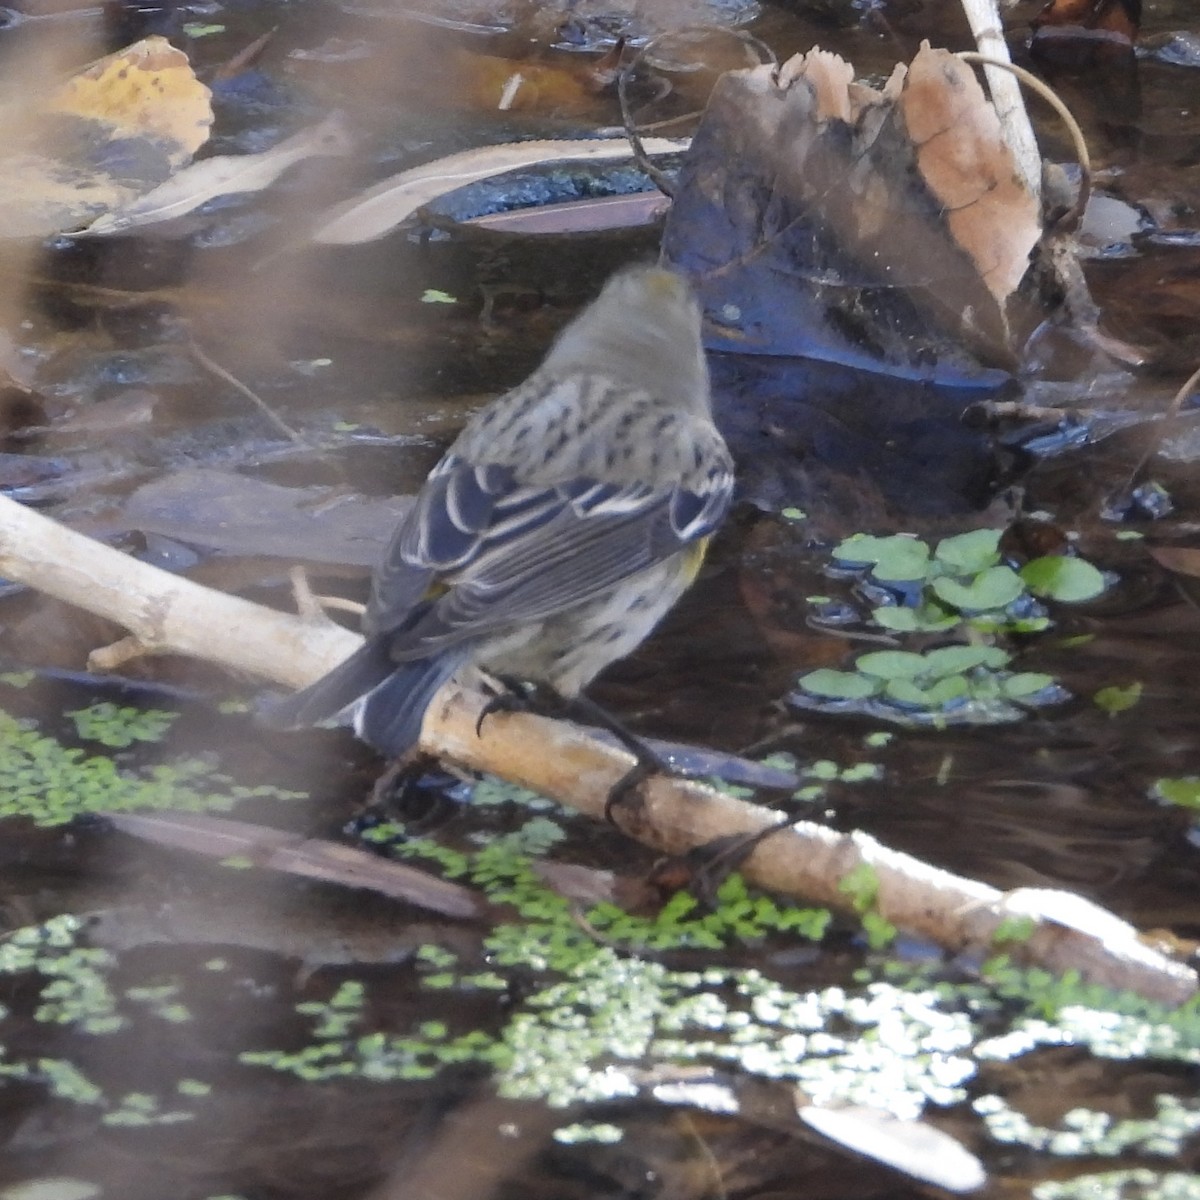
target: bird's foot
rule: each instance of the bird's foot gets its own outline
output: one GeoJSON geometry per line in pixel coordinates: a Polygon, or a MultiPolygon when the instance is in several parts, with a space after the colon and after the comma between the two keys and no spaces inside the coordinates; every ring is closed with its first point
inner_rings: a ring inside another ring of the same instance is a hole
{"type": "Polygon", "coordinates": [[[635,758],[634,764],[610,789],[604,806],[604,815],[607,823],[615,825],[614,812],[620,806],[637,800],[640,787],[653,775],[665,775],[671,777],[684,777],[688,773],[681,771],[605,709],[581,694],[567,702],[568,713],[583,721],[608,731],[616,741],[635,758]]]}
{"type": "MultiPolygon", "coordinates": [[[[536,686],[512,677],[502,676],[489,676],[484,685],[490,696],[480,713],[475,726],[477,736],[481,736],[483,725],[487,718],[496,713],[532,713],[546,715],[549,709],[546,698],[536,686]]],[[[555,697],[554,707],[561,707],[561,702],[555,697]]]]}
{"type": "Polygon", "coordinates": [[[655,775],[672,776],[676,774],[671,765],[643,744],[640,755],[630,747],[636,756],[635,764],[609,789],[604,808],[604,818],[609,825],[618,826],[613,814],[618,807],[640,800],[640,789],[645,782],[655,775]]]}

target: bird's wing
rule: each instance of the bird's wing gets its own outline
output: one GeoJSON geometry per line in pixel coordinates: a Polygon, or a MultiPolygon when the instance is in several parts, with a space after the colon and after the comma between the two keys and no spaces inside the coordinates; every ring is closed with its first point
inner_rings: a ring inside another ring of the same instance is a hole
{"type": "Polygon", "coordinates": [[[373,632],[404,631],[392,644],[396,659],[424,654],[513,623],[542,618],[574,606],[660,562],[713,532],[729,507],[733,477],[716,433],[718,452],[714,468],[673,488],[610,484],[584,478],[550,487],[518,486],[509,467],[446,459],[430,479],[394,540],[385,565],[378,571],[367,623],[373,632]],[[414,608],[413,592],[419,581],[427,601],[414,608]]]}

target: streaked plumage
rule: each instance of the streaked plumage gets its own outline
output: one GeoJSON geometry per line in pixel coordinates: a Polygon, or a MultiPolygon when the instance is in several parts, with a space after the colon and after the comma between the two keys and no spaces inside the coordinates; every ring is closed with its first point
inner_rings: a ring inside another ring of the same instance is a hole
{"type": "Polygon", "coordinates": [[[333,719],[352,724],[362,738],[390,756],[405,752],[418,740],[424,711],[442,682],[478,670],[546,685],[570,699],[610,662],[627,654],[643,640],[693,580],[709,537],[728,510],[733,472],[727,448],[712,422],[707,368],[701,347],[699,309],[685,281],[667,270],[643,267],[621,271],[559,337],[537,372],[474,416],[427,480],[377,570],[364,620],[365,646],[329,674],[270,713],[274,724],[299,725],[333,719]]]}

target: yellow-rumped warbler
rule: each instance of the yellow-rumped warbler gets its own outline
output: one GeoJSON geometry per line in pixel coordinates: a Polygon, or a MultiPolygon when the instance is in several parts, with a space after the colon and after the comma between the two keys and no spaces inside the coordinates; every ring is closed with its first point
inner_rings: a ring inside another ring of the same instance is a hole
{"type": "Polygon", "coordinates": [[[541,366],[523,383],[478,412],[432,471],[377,569],[364,621],[365,646],[315,684],[274,706],[267,718],[275,725],[301,725],[336,719],[386,755],[400,755],[417,743],[425,710],[439,687],[454,675],[465,681],[473,668],[496,677],[537,683],[571,700],[608,664],[634,650],[695,579],[709,538],[729,508],[733,482],[731,456],[711,417],[709,379],[700,338],[700,310],[686,281],[664,268],[635,267],[614,275],[596,300],[562,331],[541,366]]]}

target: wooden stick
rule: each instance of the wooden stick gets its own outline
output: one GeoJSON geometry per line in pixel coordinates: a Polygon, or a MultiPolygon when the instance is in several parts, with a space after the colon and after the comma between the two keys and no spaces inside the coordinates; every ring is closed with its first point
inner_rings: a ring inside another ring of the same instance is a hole
{"type": "Polygon", "coordinates": [[[136,560],[56,522],[8,498],[0,496],[0,576],[27,585],[126,627],[149,653],[171,652],[195,657],[291,687],[305,686],[349,655],[362,641],[357,635],[327,621],[309,621],[209,589],[136,560]]]}
{"type": "MultiPolygon", "coordinates": [[[[854,898],[841,888],[846,877],[866,866],[879,886],[873,908],[891,924],[955,952],[989,954],[1001,924],[1014,916],[1030,916],[1033,931],[1028,941],[1004,948],[1015,957],[1059,973],[1076,969],[1083,978],[1173,1004],[1182,1003],[1198,989],[1196,973],[1139,942],[1135,929],[1071,893],[1039,890],[1038,904],[1022,903],[1022,892],[1009,897],[990,886],[961,877],[884,846],[865,833],[842,834],[808,822],[800,822],[762,839],[739,871],[754,884],[781,895],[851,913],[855,911],[854,898]],[[1090,928],[1076,928],[1063,923],[1069,919],[1090,928]]],[[[602,820],[609,791],[630,767],[630,755],[594,740],[569,723],[523,714],[492,714],[477,735],[475,727],[486,698],[448,688],[437,696],[426,718],[422,742],[431,752],[470,770],[488,771],[602,820]]],[[[779,813],[689,781],[655,776],[642,788],[643,805],[618,805],[613,816],[628,834],[665,853],[678,854],[720,838],[755,834],[779,822],[779,813]]]]}
{"type": "MultiPolygon", "coordinates": [[[[1037,199],[1041,194],[1042,160],[1018,81],[1010,73],[993,65],[984,67],[993,104],[1000,122],[1004,138],[1014,157],[1018,171],[1028,191],[1037,199]]],[[[1006,63],[1011,61],[996,0],[962,0],[962,6],[981,55],[1006,63]]]]}
{"type": "MultiPolygon", "coordinates": [[[[357,648],[359,637],[327,622],[304,621],[200,586],[140,562],[62,526],[9,499],[0,496],[0,574],[124,625],[151,651],[182,653],[298,688],[311,682],[357,648]]],[[[780,894],[853,912],[855,899],[842,889],[847,875],[866,865],[879,885],[874,908],[897,927],[937,942],[951,951],[987,952],[1006,913],[1005,896],[987,885],[961,878],[884,847],[864,834],[839,834],[809,823],[799,823],[762,840],[742,869],[749,881],[780,894]]],[[[439,693],[426,716],[422,737],[424,750],[470,769],[494,773],[598,818],[602,817],[609,791],[630,767],[630,757],[570,724],[524,714],[495,713],[475,732],[486,697],[451,686],[439,693]]],[[[1093,906],[1101,921],[1090,933],[1067,927],[1060,919],[1037,917],[1032,938],[1010,948],[1013,954],[1056,971],[1078,970],[1084,978],[1171,1003],[1181,1003],[1197,990],[1196,973],[1137,942],[1133,929],[1093,906]]],[[[678,853],[723,837],[756,833],[779,820],[775,813],[688,781],[656,776],[642,788],[643,805],[618,806],[617,816],[629,834],[665,852],[678,853]]]]}

